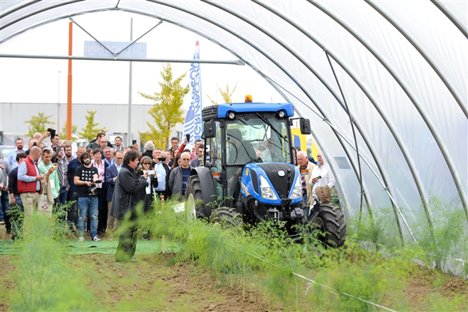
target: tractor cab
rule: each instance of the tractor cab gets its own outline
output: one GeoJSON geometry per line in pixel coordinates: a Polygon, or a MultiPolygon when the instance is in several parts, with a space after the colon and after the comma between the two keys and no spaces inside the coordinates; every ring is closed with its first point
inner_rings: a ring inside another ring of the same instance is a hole
{"type": "MultiPolygon", "coordinates": [[[[243,213],[256,202],[274,207],[288,206],[284,213],[289,215],[290,205],[294,204],[298,208],[302,208],[302,191],[298,169],[294,165],[296,155],[293,150],[290,127],[294,113],[293,104],[285,103],[259,103],[247,102],[243,103],[222,104],[206,107],[203,111],[205,146],[206,146],[206,165],[215,181],[216,187],[216,200],[229,207],[235,207],[239,213],[243,213]],[[295,190],[292,199],[290,193],[295,190]]],[[[308,120],[302,119],[301,128],[303,133],[310,133],[308,120]]],[[[297,218],[303,216],[298,212],[297,218]]]]}
{"type": "Polygon", "coordinates": [[[293,119],[300,119],[301,134],[310,134],[310,123],[308,119],[294,117],[294,109],[291,103],[256,103],[248,101],[244,103],[237,103],[213,105],[203,109],[205,149],[205,165],[193,169],[187,184],[185,208],[192,217],[205,218],[217,223],[220,219],[224,223],[236,227],[243,223],[254,225],[264,221],[271,220],[277,223],[284,223],[290,237],[298,237],[297,225],[317,222],[319,231],[333,233],[326,237],[327,244],[331,240],[333,245],[342,246],[346,232],[343,216],[339,208],[323,205],[314,210],[313,214],[305,216],[303,207],[302,180],[299,170],[294,164],[296,155],[293,151],[294,147],[290,129],[293,119]],[[337,228],[335,219],[340,224],[337,228]]]}

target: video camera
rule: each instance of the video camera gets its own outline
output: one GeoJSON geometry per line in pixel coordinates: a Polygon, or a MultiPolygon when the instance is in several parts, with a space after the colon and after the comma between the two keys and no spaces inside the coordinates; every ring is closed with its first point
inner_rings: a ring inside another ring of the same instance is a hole
{"type": "Polygon", "coordinates": [[[100,194],[101,189],[99,187],[98,189],[98,184],[99,184],[103,181],[101,180],[97,180],[93,182],[92,183],[91,187],[88,188],[88,195],[91,196],[98,196],[96,195],[100,194]]]}

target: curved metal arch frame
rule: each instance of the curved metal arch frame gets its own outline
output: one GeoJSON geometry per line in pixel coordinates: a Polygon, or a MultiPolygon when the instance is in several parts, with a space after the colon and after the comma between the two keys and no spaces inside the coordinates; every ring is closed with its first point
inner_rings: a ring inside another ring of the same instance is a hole
{"type": "Polygon", "coordinates": [[[22,9],[37,2],[42,1],[40,0],[32,0],[27,3],[24,3],[20,5],[15,6],[15,7],[10,10],[9,10],[4,13],[0,14],[0,19],[6,16],[22,9]]]}
{"type": "MultiPolygon", "coordinates": [[[[389,189],[387,181],[388,177],[384,171],[380,161],[377,157],[374,149],[370,143],[362,128],[354,115],[344,107],[339,98],[332,89],[312,66],[307,62],[296,52],[279,39],[255,23],[251,20],[236,13],[232,10],[213,2],[209,0],[200,0],[230,14],[254,27],[275,41],[290,53],[305,66],[306,66],[308,70],[314,74],[318,79],[334,97],[348,115],[351,120],[353,120],[354,124],[358,130],[363,140],[367,146],[384,181],[384,189],[389,189]]],[[[401,237],[403,237],[398,217],[398,209],[395,207],[396,201],[392,195],[391,201],[395,214],[396,220],[399,226],[401,237]]],[[[370,168],[370,165],[367,161],[366,163],[370,168]]],[[[357,174],[357,179],[359,180],[359,174],[357,174]]],[[[392,193],[387,192],[390,196],[392,193]]],[[[348,154],[348,159],[351,159],[348,154]]],[[[404,219],[403,215],[400,216],[404,219]]],[[[362,159],[362,155],[360,154],[362,159]]]]}
{"type": "Polygon", "coordinates": [[[316,7],[326,14],[347,31],[367,49],[381,64],[393,78],[407,96],[422,118],[432,135],[442,154],[452,176],[452,178],[458,191],[465,214],[467,220],[468,222],[468,202],[463,185],[453,164],[453,162],[444,145],[437,131],[434,127],[432,123],[426,115],[407,86],[394,70],[393,71],[389,65],[378,52],[374,49],[358,34],[349,26],[337,16],[317,2],[311,0],[307,0],[308,2],[316,7]]]}
{"type": "Polygon", "coordinates": [[[463,103],[462,99],[460,97],[457,92],[453,89],[452,85],[448,82],[445,76],[438,67],[424,50],[401,25],[388,14],[376,3],[368,0],[363,0],[382,16],[397,30],[401,33],[404,37],[418,52],[430,66],[441,80],[452,95],[455,100],[466,117],[468,117],[468,111],[463,103]]]}
{"type": "MultiPolygon", "coordinates": [[[[193,30],[188,27],[179,24],[174,22],[168,21],[174,24],[177,24],[182,27],[185,28],[189,29],[194,32],[199,34],[225,48],[232,53],[236,55],[235,53],[228,48],[225,47],[214,40],[210,38],[205,35],[193,30]]],[[[68,16],[73,16],[85,14],[90,13],[106,11],[115,10],[115,8],[107,8],[109,9],[105,9],[91,10],[70,15],[68,16]]],[[[156,17],[156,15],[152,14],[146,14],[142,12],[138,11],[130,10],[126,9],[118,8],[118,10],[144,15],[152,17],[156,17]]],[[[351,159],[346,149],[340,139],[338,135],[337,137],[340,142],[344,150],[348,155],[348,159],[351,159]]],[[[61,18],[56,19],[45,22],[34,26],[35,27],[54,21],[61,19],[61,18]]],[[[274,88],[281,94],[286,98],[286,97],[277,87],[273,85],[274,88]]],[[[382,183],[373,169],[370,166],[370,168],[374,173],[382,185],[382,183]]],[[[248,62],[244,60],[245,64],[246,63],[250,66],[255,70],[255,67],[253,66],[248,62]]],[[[276,65],[284,71],[285,70],[281,67],[283,66],[278,66],[278,64],[276,64],[276,65]]],[[[168,20],[167,19],[160,17],[157,18],[164,20],[168,20]]],[[[330,127],[332,128],[334,132],[336,132],[336,128],[335,130],[334,127],[330,127]]],[[[181,10],[181,8],[175,7],[175,9],[181,10]]],[[[351,163],[354,168],[354,164],[351,160],[351,163]]],[[[318,107],[316,103],[311,99],[317,107],[318,107]]],[[[243,41],[247,42],[249,42],[244,39],[242,39],[243,41]]],[[[339,132],[340,136],[345,137],[340,133],[339,132]]],[[[27,30],[28,29],[21,31],[21,33],[27,30]]],[[[14,36],[10,36],[12,37],[6,38],[9,39],[14,36]]],[[[368,200],[366,197],[366,202],[368,202],[368,200]]],[[[227,30],[222,27],[221,28],[225,30],[227,30]]],[[[228,32],[232,33],[232,30],[228,32]]],[[[304,91],[302,87],[300,87],[303,91],[304,91]]],[[[364,159],[362,155],[360,157],[364,159]]],[[[412,230],[408,228],[410,232],[412,230]]],[[[16,33],[15,35],[16,35],[20,33],[16,33]]],[[[404,218],[402,214],[401,216],[403,218],[404,218]]],[[[151,2],[155,2],[157,1],[153,1],[151,2]]],[[[263,75],[261,76],[265,76],[267,75],[263,75]]],[[[326,120],[326,116],[324,119],[326,120]]],[[[369,165],[367,161],[366,163],[369,165]]],[[[343,195],[344,197],[344,193],[343,191],[343,195]]],[[[259,72],[258,70],[255,71],[259,72]]],[[[65,18],[67,17],[62,17],[65,18]]]]}
{"type": "MultiPolygon", "coordinates": [[[[322,115],[321,119],[327,119],[326,114],[322,112],[320,108],[316,103],[312,96],[296,81],[299,81],[290,75],[284,68],[284,66],[280,65],[278,61],[274,60],[271,56],[266,55],[266,53],[257,48],[254,44],[235,32],[226,28],[226,27],[206,18],[195,13],[173,5],[155,0],[146,0],[162,5],[167,6],[172,8],[194,16],[206,21],[216,26],[237,37],[248,44],[256,49],[260,53],[273,63],[285,73],[290,79],[296,83],[296,84],[319,110],[322,115]]],[[[343,134],[337,134],[335,129],[332,128],[336,136],[352,165],[356,175],[357,175],[357,172],[353,162],[350,157],[346,148],[340,138],[343,134]]],[[[369,203],[367,196],[365,194],[366,202],[369,203]]]]}
{"type": "Polygon", "coordinates": [[[468,32],[465,26],[451,13],[449,9],[448,9],[439,1],[435,0],[431,0],[432,3],[449,19],[460,31],[468,40],[468,32]]]}
{"type": "Polygon", "coordinates": [[[52,10],[58,7],[69,5],[74,3],[84,1],[82,0],[68,0],[70,1],[61,2],[44,8],[40,10],[34,11],[27,15],[21,17],[1,26],[0,25],[0,30],[1,30],[14,24],[29,17],[36,15],[49,10],[52,10]]]}
{"type": "MultiPolygon", "coordinates": [[[[374,175],[387,193],[391,202],[395,209],[395,214],[400,215],[405,224],[405,225],[413,239],[416,243],[416,239],[412,231],[397,204],[389,188],[385,186],[384,182],[380,179],[375,171],[370,165],[366,158],[360,154],[360,158],[364,161],[374,175]]],[[[353,149],[356,149],[351,142],[335,128],[327,118],[322,118],[320,114],[314,110],[308,105],[296,97],[296,99],[302,103],[305,107],[309,109],[315,114],[320,117],[323,121],[327,123],[330,128],[342,137],[349,146],[353,149]]],[[[330,166],[334,175],[337,176],[333,166],[330,166]]],[[[354,163],[350,160],[352,166],[355,172],[356,172],[354,163]]],[[[403,235],[399,227],[399,231],[403,242],[403,235]]],[[[349,155],[346,149],[344,150],[349,160],[349,155]]],[[[399,218],[396,219],[398,226],[399,224],[399,218]]],[[[315,139],[318,140],[318,136],[314,136],[315,139]]]]}
{"type": "MultiPolygon", "coordinates": [[[[251,0],[254,2],[275,14],[286,22],[297,29],[330,55],[334,60],[352,79],[369,100],[379,114],[391,133],[400,149],[410,170],[414,180],[423,204],[431,231],[432,231],[433,225],[432,214],[428,206],[427,200],[422,187],[421,181],[412,160],[409,156],[405,146],[392,123],[385,115],[380,106],[371,94],[371,93],[361,82],[350,68],[331,50],[327,47],[318,39],[305,29],[277,10],[268,5],[257,0],[251,0]]],[[[388,186],[388,179],[384,170],[381,170],[382,177],[386,186],[388,186]]],[[[394,196],[392,192],[389,193],[394,196]]],[[[374,152],[370,150],[372,154],[374,152]]],[[[375,163],[379,166],[379,163],[375,163]]]]}

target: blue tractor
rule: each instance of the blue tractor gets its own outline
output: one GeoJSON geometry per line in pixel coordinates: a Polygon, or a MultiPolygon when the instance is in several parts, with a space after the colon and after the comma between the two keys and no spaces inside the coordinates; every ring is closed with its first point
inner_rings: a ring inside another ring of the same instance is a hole
{"type": "Polygon", "coordinates": [[[193,216],[199,218],[207,218],[211,221],[222,221],[233,226],[238,226],[243,223],[254,225],[267,220],[284,222],[290,238],[299,238],[296,225],[311,223],[311,228],[319,230],[326,235],[321,238],[325,244],[338,247],[343,245],[346,235],[346,224],[340,208],[330,204],[320,204],[317,200],[311,212],[306,217],[303,202],[301,174],[295,164],[296,153],[293,146],[290,127],[294,119],[300,119],[301,134],[310,134],[310,120],[302,118],[292,118],[294,114],[293,104],[287,103],[247,103],[238,103],[213,105],[203,109],[205,158],[204,165],[193,169],[187,183],[186,200],[186,210],[193,216]]]}

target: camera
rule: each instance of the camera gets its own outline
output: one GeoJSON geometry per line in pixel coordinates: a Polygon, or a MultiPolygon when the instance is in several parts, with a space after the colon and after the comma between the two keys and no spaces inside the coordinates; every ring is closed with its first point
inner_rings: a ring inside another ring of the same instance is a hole
{"type": "Polygon", "coordinates": [[[53,139],[55,136],[56,130],[51,128],[48,128],[47,130],[50,134],[50,138],[53,139]]]}
{"type": "Polygon", "coordinates": [[[136,170],[136,174],[140,176],[144,175],[144,171],[142,166],[140,165],[136,168],[135,172],[136,170]]]}
{"type": "Polygon", "coordinates": [[[166,157],[159,157],[158,160],[162,162],[166,161],[166,157]]]}
{"type": "Polygon", "coordinates": [[[99,187],[98,189],[98,184],[99,184],[103,181],[101,180],[97,180],[93,182],[92,183],[91,187],[88,188],[88,195],[91,196],[98,196],[96,195],[100,194],[101,189],[99,187]]]}

